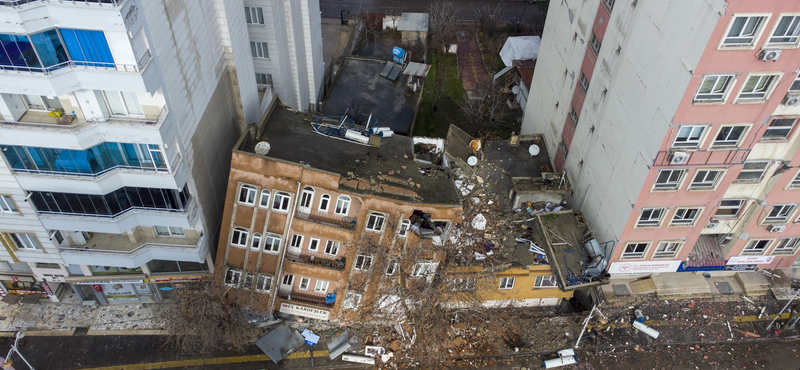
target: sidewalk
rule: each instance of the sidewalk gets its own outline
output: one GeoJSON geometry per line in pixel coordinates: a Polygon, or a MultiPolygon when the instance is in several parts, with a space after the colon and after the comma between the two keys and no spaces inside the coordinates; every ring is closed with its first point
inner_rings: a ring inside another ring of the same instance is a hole
{"type": "Polygon", "coordinates": [[[88,334],[103,334],[108,333],[121,334],[122,332],[133,331],[137,334],[148,334],[159,329],[160,325],[153,315],[147,304],[139,303],[123,304],[95,307],[90,307],[72,303],[56,303],[41,301],[40,303],[31,305],[18,304],[12,305],[0,304],[0,333],[11,333],[21,330],[29,332],[36,332],[40,335],[71,335],[76,330],[88,330],[88,334]]]}

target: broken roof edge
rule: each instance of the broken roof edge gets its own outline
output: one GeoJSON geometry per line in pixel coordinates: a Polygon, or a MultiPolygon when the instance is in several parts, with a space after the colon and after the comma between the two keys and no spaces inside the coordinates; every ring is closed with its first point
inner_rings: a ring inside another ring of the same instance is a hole
{"type": "MultiPolygon", "coordinates": [[[[551,261],[549,264],[553,273],[557,278],[559,282],[559,289],[564,292],[573,291],[586,288],[602,285],[603,283],[599,281],[591,282],[582,284],[568,285],[565,278],[566,274],[562,269],[560,264],[553,251],[553,243],[545,230],[546,230],[543,220],[544,217],[555,215],[562,215],[570,214],[574,215],[576,211],[571,209],[566,210],[534,214],[535,221],[534,226],[539,226],[534,228],[534,235],[538,233],[542,235],[546,244],[544,249],[549,261],[551,261]]],[[[537,244],[541,246],[541,242],[537,244]]]]}

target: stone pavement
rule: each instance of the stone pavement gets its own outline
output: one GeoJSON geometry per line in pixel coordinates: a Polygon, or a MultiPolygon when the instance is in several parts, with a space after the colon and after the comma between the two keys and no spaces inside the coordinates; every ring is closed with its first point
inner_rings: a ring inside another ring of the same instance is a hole
{"type": "MultiPolygon", "coordinates": [[[[123,304],[95,307],[90,307],[72,303],[55,303],[42,301],[38,304],[28,305],[21,304],[9,305],[0,302],[0,332],[7,333],[12,333],[20,330],[33,331],[63,332],[62,335],[71,335],[76,328],[81,328],[90,332],[101,331],[158,330],[160,325],[154,317],[150,307],[146,304],[139,303],[123,304]]],[[[48,335],[59,335],[59,333],[51,333],[48,335]]]]}

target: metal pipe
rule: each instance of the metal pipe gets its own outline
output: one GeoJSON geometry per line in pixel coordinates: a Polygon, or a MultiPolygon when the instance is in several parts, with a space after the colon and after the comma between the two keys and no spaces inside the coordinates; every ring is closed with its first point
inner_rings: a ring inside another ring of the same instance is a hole
{"type": "Polygon", "coordinates": [[[799,288],[797,291],[791,298],[778,314],[776,316],[767,327],[766,330],[770,330],[774,323],[781,315],[792,302],[797,296],[800,292],[799,288]]]}

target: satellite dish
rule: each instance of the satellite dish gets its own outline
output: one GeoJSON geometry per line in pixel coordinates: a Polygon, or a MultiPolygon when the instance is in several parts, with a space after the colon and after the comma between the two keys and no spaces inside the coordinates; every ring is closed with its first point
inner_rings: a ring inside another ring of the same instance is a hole
{"type": "Polygon", "coordinates": [[[269,143],[265,141],[258,142],[255,146],[254,150],[256,154],[261,155],[267,155],[271,147],[269,143]]]}
{"type": "Polygon", "coordinates": [[[469,145],[470,149],[475,152],[479,151],[481,149],[482,145],[481,141],[479,140],[472,140],[469,145]]]}
{"type": "Polygon", "coordinates": [[[515,94],[519,94],[520,90],[521,89],[517,86],[513,86],[512,88],[512,92],[515,94]]]}
{"type": "Polygon", "coordinates": [[[471,166],[475,166],[478,162],[478,158],[475,156],[470,156],[467,160],[467,164],[471,166]]]}
{"type": "Polygon", "coordinates": [[[529,153],[531,156],[535,156],[540,153],[540,148],[535,144],[533,144],[529,146],[529,153]]]}

